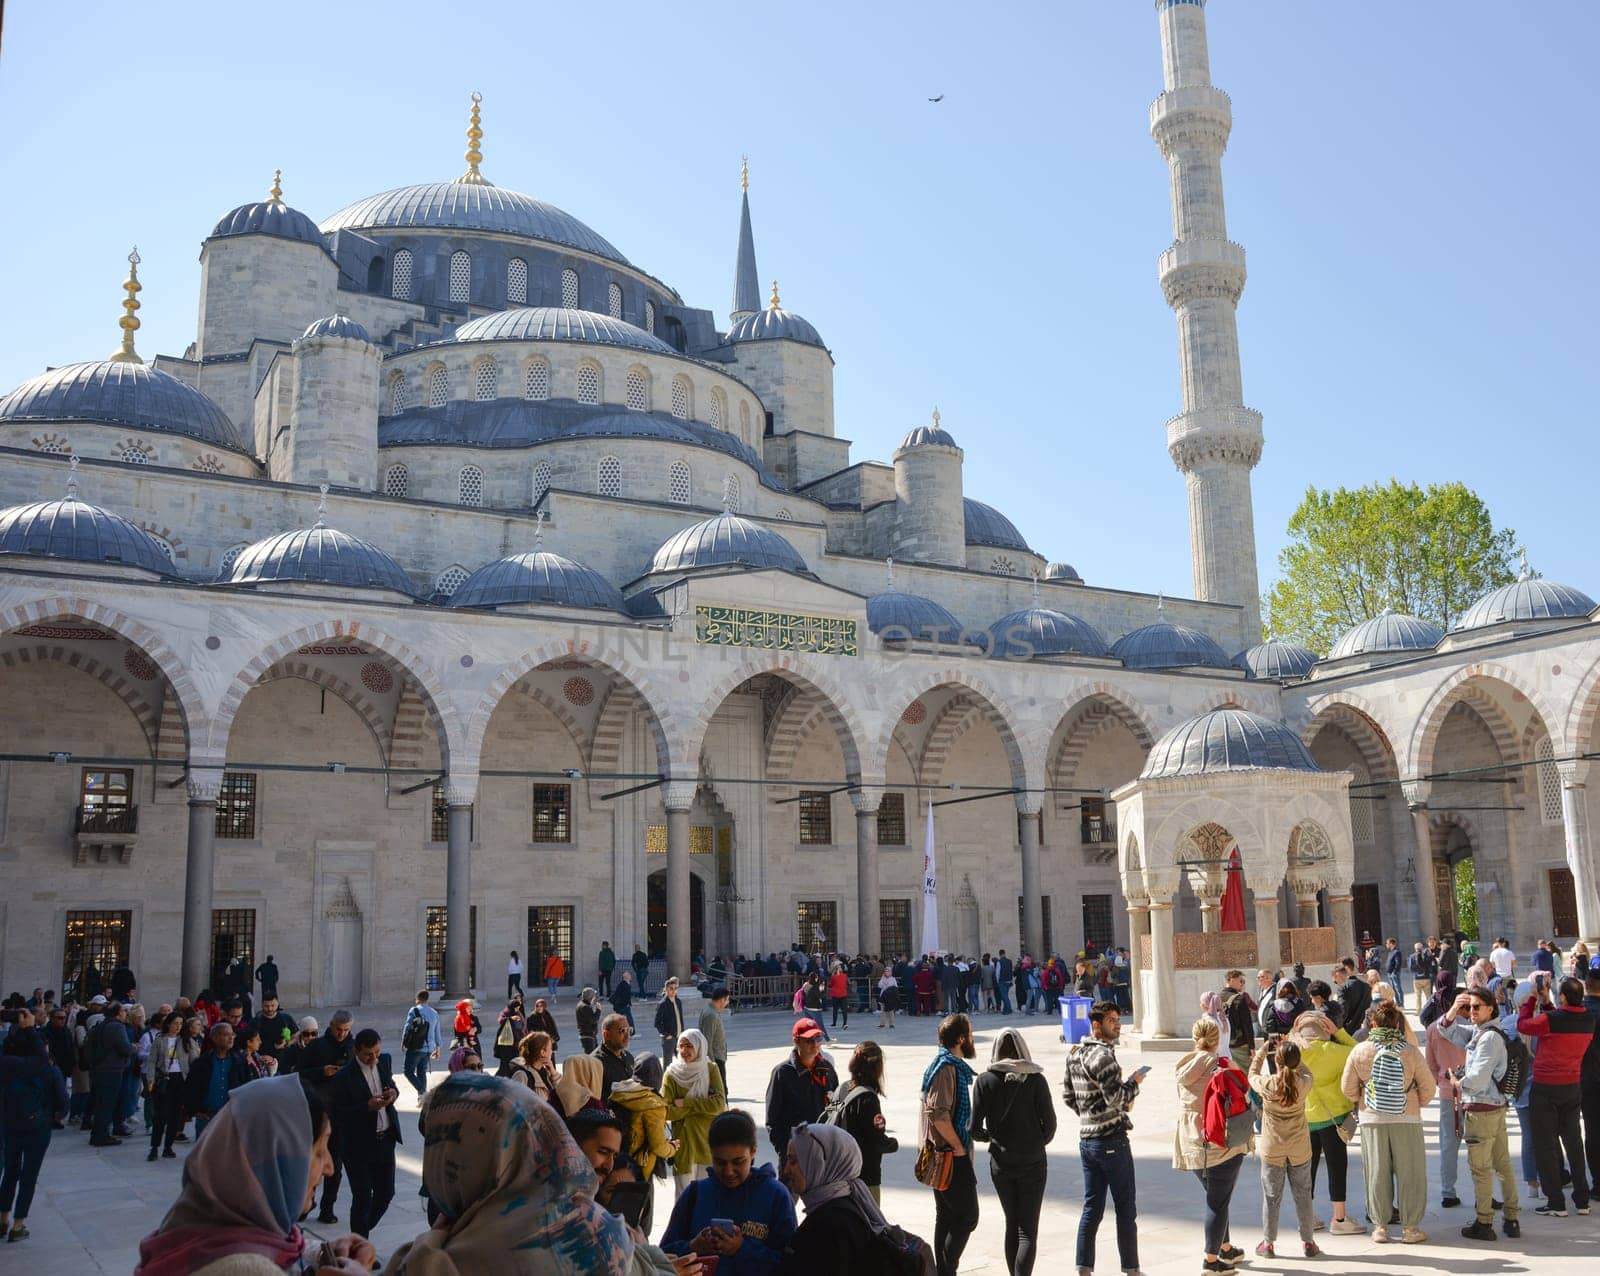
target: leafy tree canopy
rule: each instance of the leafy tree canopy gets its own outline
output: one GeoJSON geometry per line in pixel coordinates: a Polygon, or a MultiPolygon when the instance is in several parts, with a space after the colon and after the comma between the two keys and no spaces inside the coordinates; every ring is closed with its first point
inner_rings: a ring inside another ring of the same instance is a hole
{"type": "Polygon", "coordinates": [[[1291,540],[1278,556],[1280,575],[1264,598],[1267,636],[1300,643],[1325,654],[1345,630],[1386,610],[1407,613],[1447,630],[1473,601],[1491,589],[1513,580],[1514,531],[1496,528],[1484,502],[1462,482],[1421,487],[1392,481],[1352,490],[1310,488],[1287,524],[1291,540]]]}

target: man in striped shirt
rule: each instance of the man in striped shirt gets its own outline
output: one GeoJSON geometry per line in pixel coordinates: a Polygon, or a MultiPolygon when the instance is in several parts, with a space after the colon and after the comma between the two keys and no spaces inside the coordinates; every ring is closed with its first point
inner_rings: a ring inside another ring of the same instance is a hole
{"type": "Polygon", "coordinates": [[[1138,1276],[1135,1174],[1128,1132],[1132,1126],[1128,1114],[1148,1068],[1141,1068],[1125,1080],[1114,1051],[1120,1036],[1120,1011],[1112,1001],[1095,1002],[1090,1011],[1090,1038],[1068,1052],[1064,1101],[1080,1118],[1080,1156],[1084,1170],[1085,1198],[1078,1231],[1076,1260],[1079,1276],[1092,1276],[1095,1259],[1095,1242],[1109,1190],[1115,1209],[1120,1269],[1131,1276],[1138,1276]]]}

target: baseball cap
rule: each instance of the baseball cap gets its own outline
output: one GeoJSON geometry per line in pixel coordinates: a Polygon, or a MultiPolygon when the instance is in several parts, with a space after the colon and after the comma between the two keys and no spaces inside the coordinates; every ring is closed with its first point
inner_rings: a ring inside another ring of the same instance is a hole
{"type": "Polygon", "coordinates": [[[795,1041],[803,1039],[816,1039],[824,1035],[822,1027],[813,1019],[807,1018],[801,1018],[794,1025],[792,1036],[795,1041]]]}

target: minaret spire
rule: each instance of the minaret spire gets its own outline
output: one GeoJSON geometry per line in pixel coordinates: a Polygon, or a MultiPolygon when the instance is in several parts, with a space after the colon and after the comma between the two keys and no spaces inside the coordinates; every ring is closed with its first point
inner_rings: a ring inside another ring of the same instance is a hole
{"type": "Polygon", "coordinates": [[[458,184],[483,185],[494,185],[480,173],[480,165],[482,160],[481,145],[484,134],[481,125],[481,116],[480,105],[483,96],[476,91],[469,96],[472,103],[467,133],[468,143],[464,156],[468,164],[468,170],[454,181],[458,184]]]}
{"type": "Polygon", "coordinates": [[[1155,0],[1161,29],[1165,90],[1150,109],[1151,134],[1170,166],[1174,242],[1159,260],[1160,284],[1178,320],[1182,411],[1167,424],[1168,451],[1187,483],[1194,597],[1237,605],[1243,610],[1245,642],[1258,641],[1261,614],[1249,471],[1259,462],[1263,442],[1261,413],[1244,406],[1235,309],[1246,278],[1244,249],[1227,239],[1220,163],[1232,125],[1229,97],[1211,85],[1203,0],[1155,0]]]}
{"type": "Polygon", "coordinates": [[[730,322],[734,323],[761,310],[759,278],[756,263],[748,195],[748,157],[741,157],[741,180],[742,194],[733,301],[730,322]]]}
{"type": "Polygon", "coordinates": [[[141,325],[136,313],[141,307],[136,295],[143,290],[137,275],[137,267],[141,260],[135,245],[128,257],[130,268],[128,277],[123,284],[126,296],[122,304],[125,313],[118,322],[123,334],[119,349],[111,355],[109,361],[123,363],[142,364],[143,360],[135,350],[134,335],[141,325]]]}

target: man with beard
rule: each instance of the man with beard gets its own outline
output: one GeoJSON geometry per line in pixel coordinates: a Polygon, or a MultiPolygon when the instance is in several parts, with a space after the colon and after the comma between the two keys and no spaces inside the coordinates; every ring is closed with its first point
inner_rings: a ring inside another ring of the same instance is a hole
{"type": "Polygon", "coordinates": [[[1090,1038],[1068,1052],[1064,1101],[1080,1118],[1080,1158],[1084,1168],[1085,1200],[1079,1223],[1076,1258],[1079,1276],[1092,1273],[1095,1262],[1095,1241],[1109,1191],[1115,1208],[1120,1269],[1129,1273],[1139,1271],[1134,1166],[1128,1135],[1132,1123],[1128,1115],[1148,1066],[1125,1079],[1114,1051],[1120,1036],[1120,1013],[1112,1002],[1096,1002],[1090,1009],[1090,1038]]]}
{"type": "Polygon", "coordinates": [[[979,1217],[976,1180],[972,1162],[971,1109],[970,1089],[975,1073],[967,1062],[976,1055],[969,1018],[961,1012],[943,1018],[938,1031],[939,1049],[921,1081],[921,1144],[932,1143],[937,1152],[950,1152],[954,1156],[948,1187],[935,1193],[936,1218],[933,1247],[939,1276],[956,1276],[959,1260],[979,1217]]]}

